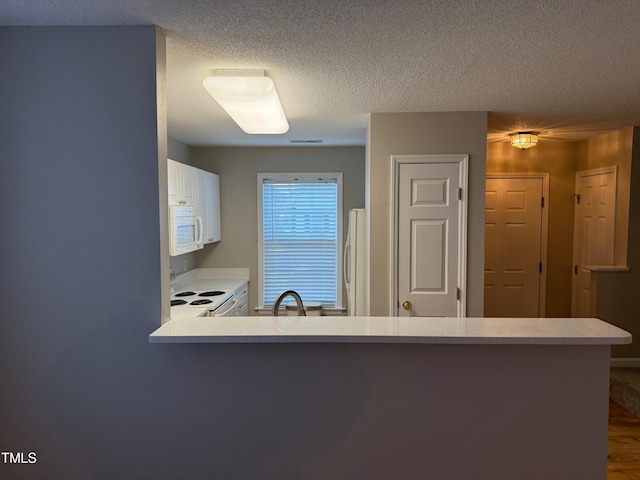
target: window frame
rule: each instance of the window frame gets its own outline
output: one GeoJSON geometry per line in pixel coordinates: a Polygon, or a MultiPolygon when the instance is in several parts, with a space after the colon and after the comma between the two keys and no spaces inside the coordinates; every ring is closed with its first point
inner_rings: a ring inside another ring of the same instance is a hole
{"type": "Polygon", "coordinates": [[[311,179],[333,179],[337,185],[337,253],[336,260],[337,266],[336,305],[325,307],[329,310],[343,310],[343,258],[344,240],[343,233],[344,215],[343,192],[343,172],[281,172],[277,173],[257,173],[257,213],[258,247],[258,273],[257,277],[258,289],[258,310],[271,308],[273,304],[263,304],[264,296],[264,279],[263,224],[263,186],[265,180],[276,179],[280,180],[311,179]]]}

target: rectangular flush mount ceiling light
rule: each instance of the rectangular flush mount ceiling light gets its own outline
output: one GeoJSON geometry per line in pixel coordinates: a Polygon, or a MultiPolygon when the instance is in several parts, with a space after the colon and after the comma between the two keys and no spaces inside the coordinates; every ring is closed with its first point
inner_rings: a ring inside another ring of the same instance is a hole
{"type": "Polygon", "coordinates": [[[245,132],[249,134],[282,134],[288,132],[289,126],[273,81],[264,75],[264,70],[215,70],[213,76],[206,77],[202,82],[207,91],[245,132]]]}

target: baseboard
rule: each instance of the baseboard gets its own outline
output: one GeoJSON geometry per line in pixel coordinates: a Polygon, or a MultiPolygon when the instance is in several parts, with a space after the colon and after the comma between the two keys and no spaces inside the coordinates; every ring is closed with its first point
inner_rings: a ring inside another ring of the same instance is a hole
{"type": "Polygon", "coordinates": [[[612,358],[610,363],[611,367],[621,367],[636,368],[640,368],[640,358],[612,358]]]}

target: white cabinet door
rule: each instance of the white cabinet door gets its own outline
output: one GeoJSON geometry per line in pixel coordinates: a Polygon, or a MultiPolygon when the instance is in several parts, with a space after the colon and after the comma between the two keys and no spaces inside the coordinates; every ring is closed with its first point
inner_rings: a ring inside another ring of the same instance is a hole
{"type": "Polygon", "coordinates": [[[214,173],[195,168],[197,177],[197,195],[198,209],[203,220],[203,242],[204,244],[220,241],[221,237],[220,230],[219,186],[219,176],[214,173]]]}
{"type": "Polygon", "coordinates": [[[168,205],[179,205],[179,188],[179,175],[180,175],[179,171],[180,167],[178,162],[168,159],[167,163],[168,181],[168,205]]]}
{"type": "Polygon", "coordinates": [[[168,159],[167,167],[168,177],[168,197],[169,205],[186,205],[195,206],[197,202],[196,195],[196,169],[190,166],[168,159]]]}
{"type": "Polygon", "coordinates": [[[197,180],[196,173],[196,169],[187,165],[183,165],[180,170],[181,185],[182,199],[186,205],[197,205],[196,196],[197,180]]]}

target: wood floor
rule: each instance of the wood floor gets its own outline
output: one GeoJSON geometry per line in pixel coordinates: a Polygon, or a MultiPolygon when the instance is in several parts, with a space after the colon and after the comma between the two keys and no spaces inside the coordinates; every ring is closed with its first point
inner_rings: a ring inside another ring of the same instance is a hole
{"type": "Polygon", "coordinates": [[[608,467],[607,480],[640,480],[640,419],[627,411],[615,402],[610,401],[609,428],[608,455],[608,467]]]}

